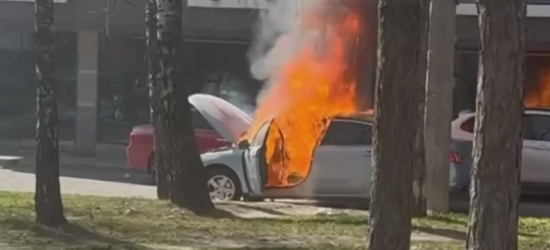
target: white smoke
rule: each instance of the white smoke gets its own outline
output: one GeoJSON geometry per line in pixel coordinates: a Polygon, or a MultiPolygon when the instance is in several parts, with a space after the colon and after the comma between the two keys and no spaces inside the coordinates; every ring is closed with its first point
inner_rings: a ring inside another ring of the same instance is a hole
{"type": "Polygon", "coordinates": [[[257,79],[264,82],[263,86],[257,97],[258,104],[265,95],[277,81],[277,75],[284,64],[304,46],[307,46],[308,42],[317,32],[310,30],[304,30],[303,25],[301,25],[299,17],[301,10],[305,9],[315,1],[312,0],[279,0],[271,3],[268,9],[261,12],[255,31],[254,38],[249,49],[248,56],[252,76],[257,79]]]}

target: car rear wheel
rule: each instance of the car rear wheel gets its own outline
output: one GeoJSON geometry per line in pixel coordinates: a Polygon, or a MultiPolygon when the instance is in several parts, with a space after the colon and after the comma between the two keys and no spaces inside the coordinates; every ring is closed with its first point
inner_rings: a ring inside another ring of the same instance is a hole
{"type": "Polygon", "coordinates": [[[230,170],[226,168],[218,167],[214,167],[207,170],[207,180],[208,190],[210,197],[213,201],[219,201],[240,200],[242,196],[242,192],[241,185],[237,176],[230,170]]]}

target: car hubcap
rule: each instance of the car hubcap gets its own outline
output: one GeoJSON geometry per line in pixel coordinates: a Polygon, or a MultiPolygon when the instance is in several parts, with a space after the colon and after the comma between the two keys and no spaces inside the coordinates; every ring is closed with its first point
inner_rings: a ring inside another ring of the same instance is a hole
{"type": "Polygon", "coordinates": [[[217,175],[210,178],[208,182],[209,193],[212,200],[230,200],[234,197],[235,193],[235,186],[232,180],[228,177],[224,175],[217,175]]]}

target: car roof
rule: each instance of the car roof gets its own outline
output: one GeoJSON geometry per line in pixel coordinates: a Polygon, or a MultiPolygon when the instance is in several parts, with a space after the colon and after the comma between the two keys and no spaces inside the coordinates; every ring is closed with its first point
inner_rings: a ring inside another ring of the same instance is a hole
{"type": "Polygon", "coordinates": [[[344,116],[336,116],[332,119],[344,120],[353,121],[365,122],[369,123],[373,123],[374,122],[374,118],[372,114],[368,113],[357,113],[353,114],[344,116]]]}
{"type": "Polygon", "coordinates": [[[526,108],[523,110],[528,111],[537,111],[550,112],[550,107],[532,107],[530,108],[526,108]]]}
{"type": "MultiPolygon", "coordinates": [[[[546,112],[550,112],[550,107],[525,107],[524,109],[524,113],[526,111],[535,111],[546,112]]],[[[475,114],[475,111],[473,110],[463,110],[459,112],[459,115],[470,115],[475,114]]]]}

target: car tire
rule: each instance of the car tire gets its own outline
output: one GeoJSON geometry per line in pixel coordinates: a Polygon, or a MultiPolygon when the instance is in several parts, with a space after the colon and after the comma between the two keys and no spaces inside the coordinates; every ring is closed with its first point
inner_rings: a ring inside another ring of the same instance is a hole
{"type": "Polygon", "coordinates": [[[207,168],[207,180],[208,190],[209,194],[212,199],[216,199],[212,193],[216,191],[215,187],[211,184],[215,183],[218,184],[222,181],[226,186],[223,188],[227,189],[232,190],[231,195],[229,193],[217,190],[222,193],[218,193],[218,197],[223,196],[230,196],[229,198],[217,200],[227,200],[238,201],[243,197],[242,188],[240,181],[236,174],[226,167],[215,166],[207,168]]]}

